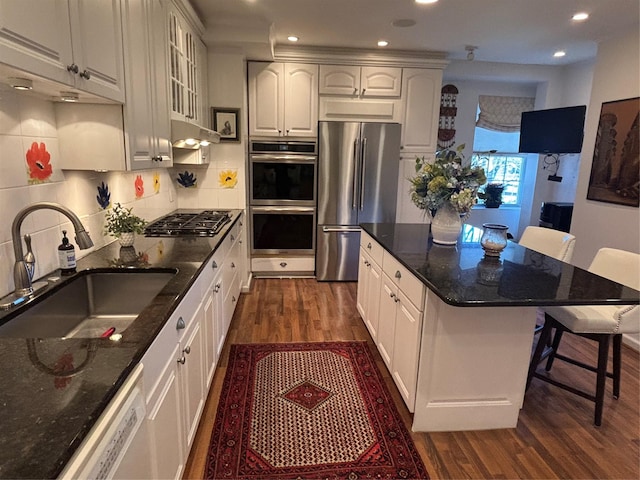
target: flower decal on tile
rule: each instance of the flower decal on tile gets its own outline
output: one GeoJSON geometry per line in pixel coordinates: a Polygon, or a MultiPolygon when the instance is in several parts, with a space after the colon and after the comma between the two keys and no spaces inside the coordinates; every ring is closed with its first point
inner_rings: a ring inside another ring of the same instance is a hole
{"type": "Polygon", "coordinates": [[[28,169],[29,183],[41,183],[47,180],[53,174],[53,169],[50,160],[50,153],[47,151],[45,143],[41,142],[42,143],[33,142],[26,154],[26,158],[28,169]]]}
{"type": "Polygon", "coordinates": [[[157,195],[160,191],[160,177],[159,173],[155,172],[153,176],[153,185],[154,191],[157,195]]]}
{"type": "Polygon", "coordinates": [[[186,188],[195,187],[197,182],[197,177],[196,179],[195,174],[187,171],[178,174],[177,182],[182,186],[186,188]]]}
{"type": "Polygon", "coordinates": [[[137,175],[134,184],[135,188],[135,192],[136,198],[141,198],[144,194],[144,183],[141,175],[137,175]]]}
{"type": "Polygon", "coordinates": [[[107,209],[110,203],[110,194],[108,185],[103,182],[100,183],[102,184],[97,186],[98,195],[96,197],[98,203],[102,209],[107,209]]]}
{"type": "Polygon", "coordinates": [[[237,170],[225,170],[220,172],[219,177],[219,185],[223,188],[234,188],[237,184],[237,170]]]}

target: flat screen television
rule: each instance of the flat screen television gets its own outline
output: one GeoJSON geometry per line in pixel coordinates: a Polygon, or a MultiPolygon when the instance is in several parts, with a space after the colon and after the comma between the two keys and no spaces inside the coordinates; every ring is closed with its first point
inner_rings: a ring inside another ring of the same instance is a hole
{"type": "Polygon", "coordinates": [[[524,112],[521,117],[519,153],[557,154],[580,153],[583,141],[586,105],[524,112]]]}

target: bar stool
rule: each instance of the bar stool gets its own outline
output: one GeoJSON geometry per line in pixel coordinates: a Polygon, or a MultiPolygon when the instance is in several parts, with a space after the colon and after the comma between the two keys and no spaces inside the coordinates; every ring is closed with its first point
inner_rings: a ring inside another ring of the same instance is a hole
{"type": "MultiPolygon", "coordinates": [[[[575,306],[544,307],[545,317],[544,325],[530,364],[527,382],[527,390],[534,377],[595,402],[594,425],[601,426],[606,376],[613,378],[613,398],[618,399],[620,391],[621,347],[623,333],[640,333],[640,305],[619,306],[599,305],[575,306]],[[547,372],[551,370],[555,358],[586,369],[596,373],[596,390],[595,395],[583,391],[553,379],[536,371],[554,327],[556,330],[545,368],[547,372]],[[569,333],[598,342],[598,358],[596,367],[581,362],[558,353],[559,344],[564,333],[569,333]],[[609,345],[613,338],[613,373],[607,372],[609,345]]],[[[635,289],[640,289],[640,254],[609,248],[602,248],[597,253],[588,270],[596,274],[635,289]]]]}
{"type": "MultiPolygon", "coordinates": [[[[535,226],[527,226],[524,231],[519,241],[519,244],[529,249],[539,252],[567,263],[571,262],[572,257],[575,245],[575,236],[571,234],[557,230],[535,226]]],[[[533,334],[539,333],[542,329],[542,324],[544,320],[544,313],[538,309],[538,320],[533,334]]]]}

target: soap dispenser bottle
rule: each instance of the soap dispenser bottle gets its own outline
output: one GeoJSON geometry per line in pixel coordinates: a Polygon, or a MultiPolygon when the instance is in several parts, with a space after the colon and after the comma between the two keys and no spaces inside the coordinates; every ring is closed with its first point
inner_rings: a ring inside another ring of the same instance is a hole
{"type": "Polygon", "coordinates": [[[66,230],[62,230],[63,235],[62,242],[58,247],[58,254],[60,267],[62,275],[68,275],[72,274],[76,272],[76,266],[75,249],[73,245],[66,236],[66,230]]]}

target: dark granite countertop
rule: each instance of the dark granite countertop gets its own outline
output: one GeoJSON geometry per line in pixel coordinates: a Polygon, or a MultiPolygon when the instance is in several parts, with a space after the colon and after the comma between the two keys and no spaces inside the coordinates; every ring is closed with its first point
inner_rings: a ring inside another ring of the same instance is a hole
{"type": "Polygon", "coordinates": [[[450,305],[462,307],[475,306],[531,306],[597,304],[640,304],[640,292],[524,247],[510,241],[498,260],[486,259],[479,242],[483,230],[465,224],[457,246],[441,246],[433,243],[429,235],[430,224],[386,224],[361,224],[362,228],[376,240],[442,300],[450,305]]]}
{"type": "MultiPolygon", "coordinates": [[[[232,210],[233,219],[215,237],[136,237],[134,247],[122,249],[116,241],[78,260],[77,269],[79,273],[87,269],[154,268],[173,268],[179,271],[116,342],[108,339],[61,339],[57,338],[33,339],[0,337],[0,353],[4,366],[0,379],[0,478],[56,478],[109,402],[140,360],[194,281],[202,267],[225,237],[242,211],[232,210]],[[75,375],[65,377],[54,374],[79,369],[75,375]]],[[[13,312],[0,319],[0,323],[14,316],[13,312]]]]}

